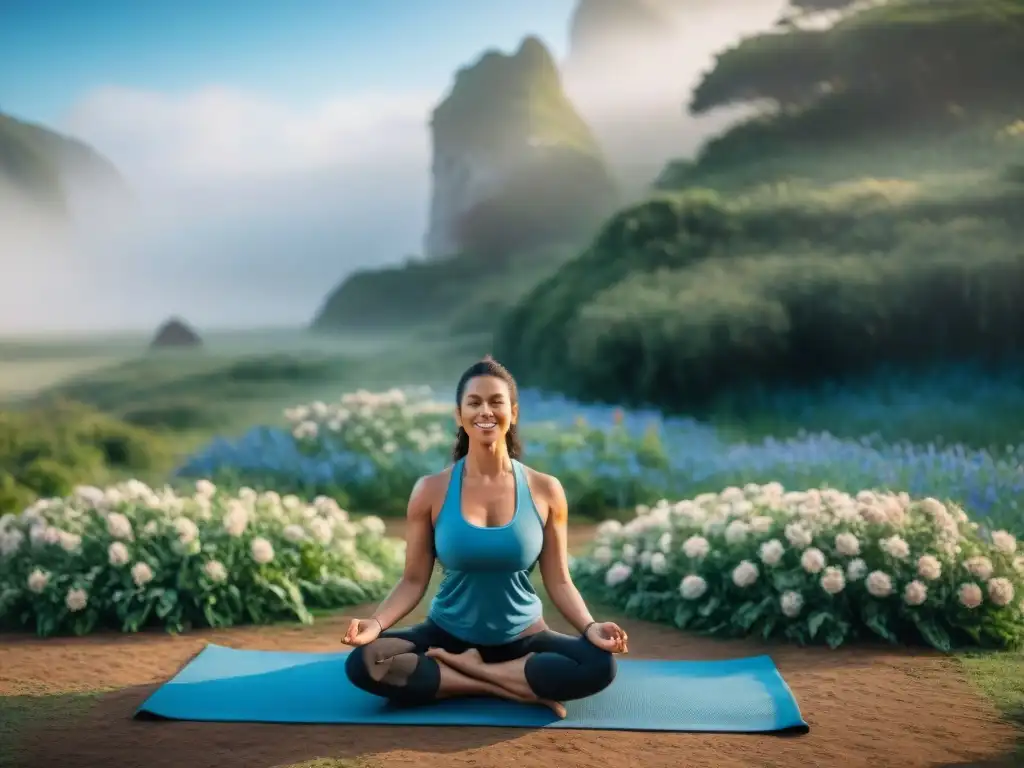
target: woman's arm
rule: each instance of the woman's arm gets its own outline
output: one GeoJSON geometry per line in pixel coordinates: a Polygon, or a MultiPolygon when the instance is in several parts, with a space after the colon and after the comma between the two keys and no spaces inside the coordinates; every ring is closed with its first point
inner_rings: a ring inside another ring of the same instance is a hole
{"type": "Polygon", "coordinates": [[[407,616],[421,601],[429,584],[434,564],[432,507],[435,496],[436,476],[427,476],[417,481],[411,494],[407,510],[406,551],[404,571],[400,580],[372,614],[372,618],[380,624],[381,630],[389,628],[407,616]]]}
{"type": "Polygon", "coordinates": [[[543,583],[553,603],[570,624],[582,634],[594,620],[582,597],[571,579],[568,561],[568,506],[564,490],[559,480],[551,476],[534,473],[542,496],[547,499],[549,513],[545,526],[543,547],[539,563],[543,583]]]}

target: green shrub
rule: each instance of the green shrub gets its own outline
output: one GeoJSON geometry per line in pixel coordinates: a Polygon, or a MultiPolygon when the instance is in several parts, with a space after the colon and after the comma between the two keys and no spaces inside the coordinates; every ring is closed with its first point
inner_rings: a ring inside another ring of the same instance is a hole
{"type": "Polygon", "coordinates": [[[21,510],[40,496],[63,496],[80,483],[104,482],[112,478],[133,474],[146,474],[167,469],[171,455],[167,443],[158,436],[98,412],[84,405],[59,401],[50,406],[17,411],[0,411],[0,513],[21,510]]]}
{"type": "Polygon", "coordinates": [[[727,391],[758,385],[809,383],[863,373],[886,362],[911,367],[940,361],[1008,358],[1024,351],[1020,328],[1024,327],[1024,255],[1018,246],[1024,225],[1024,195],[1017,191],[970,199],[917,199],[898,185],[879,185],[860,192],[841,189],[833,199],[770,205],[738,201],[727,204],[705,191],[653,200],[613,217],[591,248],[532,291],[506,318],[496,338],[496,354],[517,372],[524,384],[554,389],[575,397],[660,406],[675,411],[705,408],[727,391]]]}

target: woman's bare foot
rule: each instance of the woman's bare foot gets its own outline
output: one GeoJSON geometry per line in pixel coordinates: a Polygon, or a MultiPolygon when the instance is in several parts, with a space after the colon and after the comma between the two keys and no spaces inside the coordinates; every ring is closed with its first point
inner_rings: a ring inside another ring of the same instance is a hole
{"type": "Polygon", "coordinates": [[[536,703],[551,709],[561,720],[567,715],[564,705],[559,702],[538,698],[526,681],[524,671],[526,658],[500,664],[486,664],[477,649],[471,649],[459,654],[454,654],[438,648],[427,649],[426,654],[442,665],[450,668],[470,678],[501,689],[505,694],[503,698],[524,703],[536,703]]]}

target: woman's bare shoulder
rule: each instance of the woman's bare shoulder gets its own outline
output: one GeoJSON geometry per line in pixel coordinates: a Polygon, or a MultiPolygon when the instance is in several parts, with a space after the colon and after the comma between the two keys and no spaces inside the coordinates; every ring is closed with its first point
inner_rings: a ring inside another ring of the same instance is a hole
{"type": "Polygon", "coordinates": [[[448,467],[438,472],[420,477],[416,482],[410,495],[409,508],[409,516],[425,515],[432,516],[435,510],[439,510],[444,500],[451,475],[452,468],[448,467]]]}
{"type": "Polygon", "coordinates": [[[560,482],[556,476],[540,472],[523,464],[527,478],[532,493],[543,497],[546,502],[557,502],[564,497],[564,491],[560,482]]]}

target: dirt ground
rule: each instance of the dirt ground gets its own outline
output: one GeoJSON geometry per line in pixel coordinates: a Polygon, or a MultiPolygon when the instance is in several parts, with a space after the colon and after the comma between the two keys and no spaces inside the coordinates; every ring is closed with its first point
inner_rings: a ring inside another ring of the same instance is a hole
{"type": "MultiPolygon", "coordinates": [[[[627,622],[632,658],[711,659],[770,653],[793,690],[811,731],[803,736],[721,735],[474,728],[263,725],[136,721],[131,716],[138,705],[209,642],[243,648],[336,651],[347,617],[319,619],[314,627],[248,628],[174,636],[157,633],[43,640],[25,636],[0,638],[0,696],[107,690],[79,716],[62,721],[32,723],[20,730],[19,765],[29,768],[117,766],[121,768],[272,768],[322,758],[365,759],[368,766],[434,768],[534,768],[648,767],[653,768],[827,767],[1012,766],[1016,733],[967,683],[957,663],[938,654],[878,648],[808,649],[696,638],[666,627],[635,621],[627,622]]],[[[556,617],[549,617],[553,629],[567,629],[556,617]]]]}

